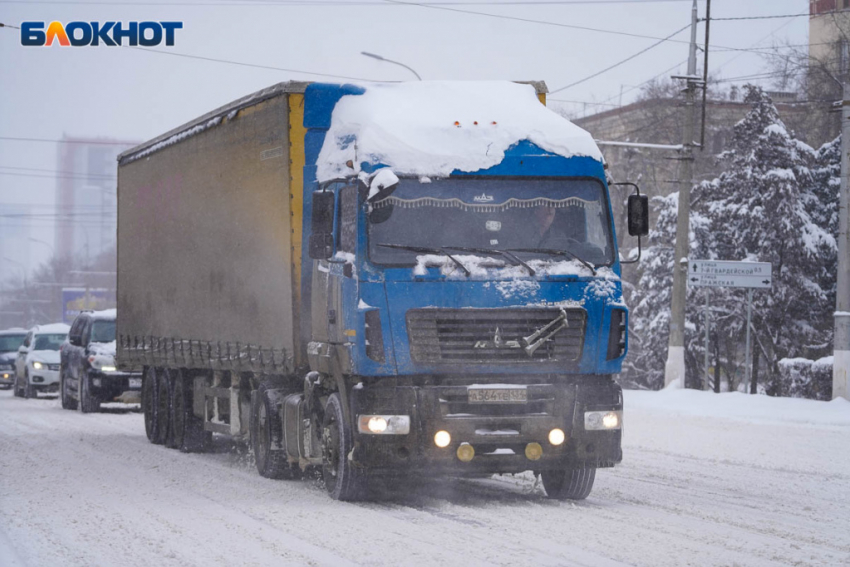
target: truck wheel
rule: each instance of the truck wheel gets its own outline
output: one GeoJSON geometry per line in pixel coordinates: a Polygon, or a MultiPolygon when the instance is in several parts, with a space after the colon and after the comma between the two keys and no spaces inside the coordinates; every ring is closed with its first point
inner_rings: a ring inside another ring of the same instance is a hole
{"type": "Polygon", "coordinates": [[[297,478],[300,471],[292,466],[288,461],[284,445],[282,420],[275,400],[278,383],[271,381],[262,382],[252,397],[250,439],[258,471],[260,475],[267,478],[291,480],[297,478]]]}
{"type": "MultiPolygon", "coordinates": [[[[197,417],[194,413],[194,380],[181,371],[180,377],[175,382],[175,387],[182,382],[183,386],[181,391],[182,401],[174,403],[174,414],[177,415],[177,408],[182,408],[181,412],[184,431],[182,445],[177,446],[182,452],[193,453],[201,453],[207,451],[212,443],[212,432],[204,430],[204,421],[202,417],[197,417]]],[[[176,434],[176,422],[173,422],[176,434]]]]}
{"type": "Polygon", "coordinates": [[[187,413],[186,402],[186,384],[181,370],[173,370],[169,372],[172,380],[171,391],[171,414],[172,438],[173,448],[183,449],[185,437],[187,413]]]}
{"type": "Polygon", "coordinates": [[[60,389],[61,405],[63,409],[70,410],[77,410],[77,401],[71,395],[69,391],[68,380],[64,371],[60,371],[60,389]]]}
{"type": "Polygon", "coordinates": [[[90,389],[91,388],[90,379],[86,372],[83,372],[79,380],[79,389],[78,393],[79,397],[79,408],[82,413],[89,413],[98,412],[100,409],[100,402],[92,396],[90,389]]]}
{"type": "Polygon", "coordinates": [[[144,371],[142,391],[142,406],[144,418],[146,436],[151,443],[156,443],[158,436],[156,415],[157,403],[156,395],[157,393],[157,378],[155,369],[152,367],[146,367],[144,371]]]}
{"type": "Polygon", "coordinates": [[[171,437],[170,414],[170,403],[171,399],[170,390],[170,384],[167,373],[165,369],[160,368],[155,370],[156,376],[156,412],[155,410],[156,433],[155,444],[167,444],[171,437]]]}
{"type": "Polygon", "coordinates": [[[351,426],[344,419],[342,403],[338,393],[334,393],[329,398],[325,410],[322,433],[323,479],[328,492],[334,499],[344,501],[353,501],[363,498],[365,478],[352,465],[348,458],[353,446],[353,434],[351,426]]]}
{"type": "Polygon", "coordinates": [[[596,466],[586,466],[557,470],[541,471],[542,482],[548,497],[552,499],[563,500],[582,500],[588,497],[592,489],[595,478],[596,466]]]}

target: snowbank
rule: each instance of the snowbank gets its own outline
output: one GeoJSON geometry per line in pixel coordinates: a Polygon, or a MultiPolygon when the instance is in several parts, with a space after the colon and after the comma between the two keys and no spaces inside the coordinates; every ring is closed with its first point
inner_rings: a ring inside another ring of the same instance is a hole
{"type": "Polygon", "coordinates": [[[756,424],[794,424],[816,426],[850,427],[850,402],[841,398],[827,402],[795,398],[783,398],[744,394],[735,392],[719,394],[707,391],[675,389],[667,389],[659,391],[624,390],[625,415],[634,410],[698,417],[721,418],[756,424]]]}
{"type": "Polygon", "coordinates": [[[364,85],[365,94],[344,96],[335,107],[330,128],[318,159],[318,180],[324,181],[349,175],[353,172],[345,165],[350,159],[358,169],[361,163],[389,165],[397,174],[444,177],[456,170],[472,172],[492,167],[501,162],[507,149],[525,139],[547,151],[567,157],[586,156],[602,161],[602,154],[588,133],[539,103],[533,86],[503,81],[424,81],[406,83],[364,85]]]}

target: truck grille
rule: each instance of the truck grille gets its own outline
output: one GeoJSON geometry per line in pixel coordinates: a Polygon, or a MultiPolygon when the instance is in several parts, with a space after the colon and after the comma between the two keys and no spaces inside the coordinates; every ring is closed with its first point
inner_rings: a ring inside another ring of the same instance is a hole
{"type": "Polygon", "coordinates": [[[497,363],[560,362],[564,363],[577,362],[582,352],[587,312],[580,308],[565,309],[569,326],[557,332],[529,356],[523,348],[517,348],[515,343],[519,342],[547,325],[562,313],[559,309],[426,309],[409,310],[406,315],[411,357],[415,362],[432,363],[497,363]]]}

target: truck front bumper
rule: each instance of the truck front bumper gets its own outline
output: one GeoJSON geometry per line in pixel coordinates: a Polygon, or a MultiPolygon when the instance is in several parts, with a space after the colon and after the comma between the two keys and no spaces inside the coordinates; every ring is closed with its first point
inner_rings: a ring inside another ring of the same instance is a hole
{"type": "Polygon", "coordinates": [[[606,376],[576,383],[527,384],[527,401],[523,403],[469,403],[467,386],[377,386],[352,389],[351,406],[355,424],[359,415],[410,415],[410,432],[405,435],[378,435],[355,432],[353,459],[356,464],[376,473],[386,472],[471,474],[510,473],[556,469],[572,466],[610,467],[622,460],[622,389],[606,376]],[[589,430],[585,428],[585,413],[600,412],[620,412],[617,427],[606,430],[589,430]],[[445,447],[437,447],[434,435],[439,431],[448,432],[452,441],[445,447]],[[457,449],[462,445],[471,445],[475,456],[469,461],[461,460],[457,449]],[[563,430],[565,441],[557,446],[549,442],[549,435],[553,429],[563,430]],[[534,450],[543,450],[538,458],[534,450]]]}

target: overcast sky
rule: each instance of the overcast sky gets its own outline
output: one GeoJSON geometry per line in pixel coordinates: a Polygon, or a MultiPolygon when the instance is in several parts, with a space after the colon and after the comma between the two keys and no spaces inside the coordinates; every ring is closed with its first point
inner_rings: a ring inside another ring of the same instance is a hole
{"type": "MultiPolygon", "coordinates": [[[[294,70],[276,71],[115,47],[43,48],[22,47],[18,30],[0,28],[0,137],[27,137],[54,140],[66,135],[146,140],[242,95],[286,79],[337,81],[307,72],[375,80],[408,80],[414,77],[403,68],[364,57],[359,52],[368,51],[404,62],[426,79],[480,79],[545,80],[551,91],[576,82],[647,48],[690,23],[691,0],[533,0],[510,2],[506,0],[439,0],[430,7],[375,0],[136,0],[91,0],[84,2],[0,0],[0,22],[17,26],[22,21],[179,20],[185,25],[176,33],[176,46],[156,50],[294,70]],[[594,28],[618,33],[578,29],[564,26],[594,28]]],[[[807,42],[808,17],[712,22],[711,41],[719,50],[711,56],[710,72],[727,79],[765,72],[765,60],[750,51],[718,51],[723,48],[745,48],[807,42]]],[[[616,104],[623,89],[623,103],[634,99],[639,84],[680,64],[678,71],[684,73],[690,32],[686,29],[668,41],[599,76],[552,95],[551,99],[616,104]]],[[[45,178],[10,175],[9,166],[56,170],[56,143],[0,140],[0,204],[29,203],[51,208],[57,181],[44,172],[45,178]]],[[[808,0],[712,0],[712,18],[799,14],[808,12],[808,0]]],[[[30,247],[34,266],[50,254],[46,245],[30,247]]],[[[575,112],[607,107],[568,103],[575,112]]],[[[43,225],[43,240],[53,243],[53,230],[43,225]]],[[[705,1],[698,2],[701,18],[705,14],[705,1]]],[[[697,38],[702,42],[704,29],[700,24],[697,38]]]]}

